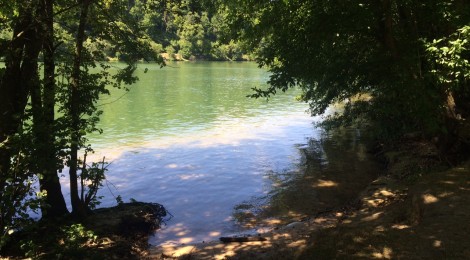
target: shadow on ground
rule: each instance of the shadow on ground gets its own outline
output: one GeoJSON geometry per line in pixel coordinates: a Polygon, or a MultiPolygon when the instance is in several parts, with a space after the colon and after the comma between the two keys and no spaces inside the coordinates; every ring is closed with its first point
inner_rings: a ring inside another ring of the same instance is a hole
{"type": "Polygon", "coordinates": [[[317,233],[310,239],[308,249],[304,250],[300,256],[301,259],[359,258],[408,259],[470,259],[470,243],[468,236],[470,229],[468,222],[470,218],[470,162],[463,166],[439,173],[431,173],[425,176],[409,188],[390,179],[384,178],[380,179],[371,186],[370,195],[363,197],[364,207],[353,216],[345,220],[335,228],[326,229],[317,233]]]}

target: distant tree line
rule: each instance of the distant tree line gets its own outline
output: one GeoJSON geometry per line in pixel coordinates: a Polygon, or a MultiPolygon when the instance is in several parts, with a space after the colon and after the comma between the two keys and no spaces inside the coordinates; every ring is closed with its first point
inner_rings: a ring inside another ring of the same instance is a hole
{"type": "Polygon", "coordinates": [[[167,54],[166,58],[173,59],[179,58],[186,59],[229,60],[240,60],[249,58],[248,56],[244,56],[245,52],[239,41],[230,38],[225,18],[227,14],[218,9],[218,4],[214,1],[180,0],[155,0],[151,1],[145,0],[134,0],[129,11],[132,16],[141,21],[153,44],[155,51],[167,54]]]}
{"type": "MultiPolygon", "coordinates": [[[[245,60],[251,58],[245,52],[245,50],[239,41],[229,37],[228,27],[225,22],[225,18],[227,14],[218,9],[218,4],[214,1],[180,0],[133,0],[128,2],[128,6],[125,15],[129,15],[140,24],[142,30],[146,33],[148,37],[145,41],[148,41],[154,52],[160,53],[167,60],[245,60]]],[[[120,52],[109,42],[100,42],[107,49],[106,53],[110,59],[120,60],[125,59],[124,54],[120,52]]]]}

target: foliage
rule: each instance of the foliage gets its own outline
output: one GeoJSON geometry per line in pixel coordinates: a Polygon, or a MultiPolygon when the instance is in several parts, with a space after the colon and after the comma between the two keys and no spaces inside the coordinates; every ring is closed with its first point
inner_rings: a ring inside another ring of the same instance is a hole
{"type": "Polygon", "coordinates": [[[12,159],[12,168],[3,185],[2,190],[2,194],[0,202],[0,250],[7,243],[10,236],[18,230],[32,223],[33,221],[29,214],[33,212],[37,213],[40,207],[41,199],[47,194],[39,193],[41,192],[36,193],[37,187],[34,186],[37,182],[37,177],[32,174],[23,174],[25,170],[24,168],[27,164],[28,157],[23,154],[24,150],[14,149],[19,152],[12,159]]]}
{"type": "MultiPolygon", "coordinates": [[[[158,54],[162,47],[150,40],[139,21],[129,14],[130,7],[126,1],[115,0],[99,1],[83,1],[79,4],[72,4],[66,1],[10,1],[0,6],[0,42],[1,46],[0,58],[5,60],[5,68],[0,70],[0,188],[0,224],[1,246],[6,242],[12,231],[22,229],[29,219],[27,212],[41,208],[43,214],[50,211],[50,217],[58,217],[67,211],[56,172],[61,171],[65,164],[72,165],[79,163],[76,155],[79,150],[93,152],[86,137],[89,132],[102,132],[97,126],[101,112],[96,105],[100,97],[109,93],[109,88],[124,88],[138,80],[133,74],[137,67],[136,62],[143,60],[155,61],[163,65],[163,61],[158,54]],[[112,53],[119,53],[125,65],[116,67],[104,62],[112,53]],[[33,185],[38,179],[42,196],[36,196],[33,185]],[[86,6],[87,16],[83,14],[86,6]]],[[[97,191],[101,186],[106,168],[104,162],[88,165],[84,162],[81,171],[81,199],[86,208],[98,205],[97,191]]],[[[78,195],[78,189],[72,187],[71,194],[78,195]]]]}
{"type": "Polygon", "coordinates": [[[63,246],[67,250],[77,250],[82,247],[86,243],[94,243],[97,239],[97,235],[95,235],[93,231],[87,229],[81,224],[72,224],[61,229],[64,235],[63,246]]]}
{"type": "MultiPolygon", "coordinates": [[[[128,13],[142,23],[143,27],[149,36],[149,41],[156,42],[161,44],[160,52],[166,52],[170,60],[176,57],[172,54],[180,54],[181,58],[188,59],[234,60],[230,51],[235,48],[242,48],[238,41],[230,38],[227,27],[223,18],[226,14],[225,10],[216,8],[220,5],[217,1],[173,0],[174,1],[152,0],[135,0],[128,13]]],[[[240,54],[236,59],[242,59],[240,54]]]]}
{"type": "Polygon", "coordinates": [[[88,208],[93,209],[100,204],[101,197],[97,195],[98,190],[103,186],[103,182],[106,178],[105,173],[108,169],[109,163],[105,162],[105,157],[100,163],[92,162],[90,166],[86,162],[86,157],[87,153],[85,153],[84,158],[82,163],[81,172],[79,176],[80,180],[80,189],[81,193],[80,198],[81,200],[88,208]]]}
{"type": "MultiPolygon", "coordinates": [[[[88,229],[81,224],[62,224],[54,228],[50,228],[49,233],[47,237],[35,236],[30,236],[20,241],[19,242],[19,249],[21,254],[32,259],[48,259],[52,257],[59,259],[71,259],[97,257],[96,252],[90,251],[90,246],[97,245],[98,243],[98,237],[93,231],[88,229]]],[[[38,224],[30,229],[29,232],[38,232],[42,229],[38,224]]],[[[42,227],[43,230],[46,227],[42,227]]]]}
{"type": "Polygon", "coordinates": [[[450,89],[457,90],[465,84],[470,77],[470,64],[468,59],[470,56],[470,26],[466,25],[456,31],[447,37],[437,39],[433,39],[432,42],[426,42],[424,43],[430,61],[433,61],[434,65],[432,69],[430,70],[431,74],[435,76],[437,81],[439,84],[450,85],[450,89]]]}
{"type": "MultiPolygon", "coordinates": [[[[257,54],[257,62],[262,66],[268,67],[272,73],[268,89],[255,89],[254,97],[268,97],[296,85],[303,90],[302,100],[309,103],[313,115],[325,114],[325,124],[330,126],[350,124],[364,119],[371,124],[378,136],[393,138],[408,132],[420,131],[426,136],[434,136],[451,132],[447,112],[454,109],[450,101],[454,98],[458,101],[469,92],[467,68],[468,54],[465,49],[467,36],[465,26],[469,23],[470,7],[466,1],[395,1],[391,0],[354,2],[348,1],[289,0],[285,1],[241,1],[235,0],[224,3],[229,13],[227,19],[239,38],[243,39],[246,45],[257,54]],[[344,113],[330,112],[333,104],[344,104],[344,113]],[[365,93],[370,97],[359,102],[352,102],[357,96],[365,93]],[[454,86],[450,87],[445,81],[451,81],[454,86]]],[[[463,106],[464,102],[456,103],[456,109],[463,106]]]]}
{"type": "Polygon", "coordinates": [[[123,205],[124,203],[123,199],[122,199],[121,195],[119,195],[114,199],[116,199],[116,203],[119,205],[123,205]]]}

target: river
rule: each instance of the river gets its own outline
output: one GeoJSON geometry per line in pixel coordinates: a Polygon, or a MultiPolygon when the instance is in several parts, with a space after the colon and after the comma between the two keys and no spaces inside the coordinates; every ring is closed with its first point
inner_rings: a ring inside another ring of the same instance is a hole
{"type": "MultiPolygon", "coordinates": [[[[221,235],[240,234],[249,231],[245,225],[240,225],[235,217],[240,205],[253,204],[273,198],[272,205],[281,205],[278,198],[287,196],[276,196],[276,187],[283,187],[282,182],[297,185],[305,182],[291,176],[305,176],[304,171],[315,172],[316,181],[324,181],[323,170],[314,170],[318,166],[325,170],[331,163],[331,158],[325,157],[324,147],[317,143],[322,140],[332,140],[322,130],[314,127],[315,119],[306,112],[308,105],[294,100],[300,92],[293,90],[276,96],[270,100],[246,98],[253,87],[265,87],[270,74],[253,63],[245,62],[186,62],[182,63],[170,63],[163,68],[153,64],[142,64],[136,72],[140,80],[126,92],[122,90],[112,90],[112,95],[102,98],[100,107],[104,112],[98,125],[105,133],[88,136],[97,154],[93,156],[97,161],[105,155],[110,164],[106,182],[99,195],[103,197],[101,206],[115,206],[118,194],[126,202],[132,199],[163,204],[172,216],[150,241],[151,244],[174,243],[193,243],[217,239],[221,235]],[[318,165],[305,167],[306,150],[318,155],[318,165]]],[[[351,158],[340,155],[353,161],[365,161],[363,148],[354,145],[359,134],[352,132],[353,138],[346,139],[347,149],[339,148],[329,153],[330,157],[343,150],[352,154],[351,158]]],[[[330,171],[343,171],[355,178],[349,163],[345,159],[344,170],[330,167],[330,171]]],[[[338,180],[333,182],[332,187],[338,187],[338,180]]],[[[314,193],[315,200],[319,202],[318,193],[314,193]]],[[[280,207],[276,212],[283,212],[280,207]]],[[[337,146],[337,141],[331,147],[337,146]]]]}

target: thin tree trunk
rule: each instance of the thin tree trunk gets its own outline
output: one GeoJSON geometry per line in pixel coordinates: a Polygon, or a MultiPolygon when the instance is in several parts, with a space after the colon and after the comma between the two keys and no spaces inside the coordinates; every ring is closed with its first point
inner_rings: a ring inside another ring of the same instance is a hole
{"type": "Polygon", "coordinates": [[[83,44],[86,38],[85,35],[85,28],[88,16],[88,11],[91,0],[81,0],[81,8],[79,24],[76,39],[72,71],[71,94],[71,108],[70,106],[72,135],[71,140],[70,168],[69,172],[70,176],[70,186],[72,209],[72,213],[80,217],[85,216],[87,209],[85,204],[79,199],[78,184],[78,176],[77,172],[78,168],[78,152],[81,135],[80,134],[80,115],[79,106],[80,76],[82,60],[83,44]]]}

